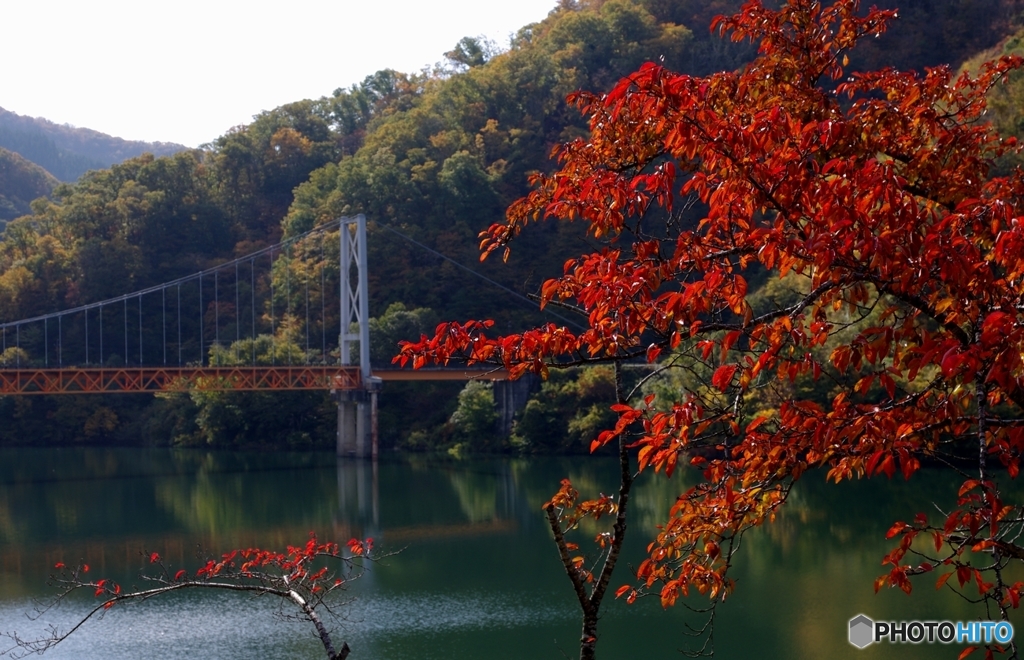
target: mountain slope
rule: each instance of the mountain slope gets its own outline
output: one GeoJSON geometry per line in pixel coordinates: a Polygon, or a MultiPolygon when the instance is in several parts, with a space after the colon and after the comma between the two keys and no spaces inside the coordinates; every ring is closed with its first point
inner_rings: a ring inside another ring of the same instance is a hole
{"type": "MultiPolygon", "coordinates": [[[[379,320],[409,312],[427,318],[494,318],[501,332],[550,320],[436,256],[441,253],[524,295],[534,293],[543,279],[560,273],[567,257],[580,253],[579,229],[564,223],[544,223],[519,237],[508,263],[493,258],[478,264],[478,232],[502,218],[506,206],[529,191],[528,175],[551,168],[551,146],[587,133],[579,110],[566,104],[566,95],[580,89],[604,90],[648,60],[693,73],[736,68],[754,54],[750,44],[723,41],[709,32],[709,14],[735,10],[743,0],[564,0],[546,19],[520,29],[507,51],[476,57],[481,45],[465,38],[448,57],[448,68],[414,74],[385,70],[329,97],[294,102],[260,114],[248,125],[234,128],[207,147],[164,157],[142,156],[84,176],[71,185],[57,187],[49,201],[37,204],[33,215],[13,221],[0,241],[0,319],[12,320],[91,302],[180,277],[339,217],[364,212],[370,220],[370,314],[379,320]],[[428,252],[384,228],[405,234],[434,252],[428,252]]],[[[1016,26],[1018,0],[923,0],[900,14],[886,35],[869,41],[867,54],[855,52],[851,68],[867,69],[890,64],[920,66],[948,60],[955,66],[980,47],[1000,43],[1016,26]]],[[[142,423],[152,423],[151,436],[233,447],[237,436],[219,430],[215,421],[264,404],[242,397],[148,405],[140,398],[114,397],[119,424],[105,438],[137,443],[142,423]]],[[[56,154],[54,175],[62,153],[118,160],[133,143],[0,111],[0,131],[31,138],[56,154]]],[[[0,417],[13,420],[0,431],[0,442],[60,443],[85,436],[83,416],[69,412],[64,427],[38,420],[61,419],[63,402],[40,397],[12,412],[13,404],[0,401],[0,417]]],[[[444,445],[424,433],[451,418],[442,394],[390,390],[379,411],[384,435],[396,441],[416,418],[419,447],[444,445]]],[[[294,432],[292,417],[282,414],[277,425],[246,441],[274,443],[294,432]]],[[[298,259],[273,275],[300,277],[305,264],[298,259]]],[[[1009,126],[1018,127],[1019,96],[1007,102],[1009,126]]],[[[329,420],[310,436],[333,438],[329,420]]],[[[158,145],[133,144],[159,154],[158,145]]]]}
{"type": "Polygon", "coordinates": [[[19,155],[6,149],[0,148],[0,226],[17,217],[30,213],[30,202],[36,198],[48,196],[59,181],[44,169],[19,155]]]}

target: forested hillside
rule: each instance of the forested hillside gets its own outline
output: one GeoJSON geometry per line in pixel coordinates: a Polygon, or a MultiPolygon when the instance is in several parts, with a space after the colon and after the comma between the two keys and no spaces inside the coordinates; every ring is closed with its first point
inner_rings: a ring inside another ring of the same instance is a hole
{"type": "MultiPolygon", "coordinates": [[[[579,112],[565,103],[566,95],[579,89],[604,90],[648,60],[693,73],[736,68],[753,54],[748,45],[722,41],[708,31],[712,16],[739,8],[741,0],[565,0],[545,21],[521,28],[505,52],[494,54],[470,37],[453,46],[442,68],[426,75],[381,70],[352,87],[315,100],[298,101],[258,115],[252,123],[224,134],[206,149],[135,158],[58,187],[27,216],[9,225],[0,244],[0,319],[9,320],[91,302],[180,276],[308,229],[340,215],[365,213],[370,220],[371,315],[375,318],[374,360],[385,361],[396,340],[430,330],[438,319],[494,318],[501,331],[549,318],[384,228],[392,228],[522,294],[534,294],[543,279],[560,272],[565,258],[580,251],[580,236],[564,223],[543,224],[524,234],[507,265],[495,258],[478,264],[477,233],[500,218],[510,203],[527,192],[529,173],[551,169],[551,147],[586,131],[579,112]]],[[[196,395],[0,400],[1,443],[105,442],[206,444],[332,445],[334,414],[327,398],[296,393],[269,405],[263,395],[196,395]]],[[[536,451],[579,449],[602,421],[610,374],[600,371],[554,378],[528,408],[513,440],[481,436],[480,420],[487,420],[486,392],[469,391],[459,398],[459,386],[390,387],[382,399],[381,424],[385,444],[418,448],[463,447],[536,451]]],[[[901,20],[854,63],[862,68],[954,64],[999,44],[1016,29],[1019,0],[916,0],[901,9],[901,20]]],[[[1009,104],[1005,123],[1016,131],[1020,105],[1009,104]]],[[[6,125],[0,120],[0,146],[6,125]]]]}
{"type": "Polygon", "coordinates": [[[110,136],[90,129],[56,124],[45,119],[23,116],[0,108],[0,147],[13,151],[43,168],[61,181],[73,182],[88,170],[101,169],[145,153],[151,153],[158,156],[168,156],[186,148],[181,145],[160,142],[154,143],[126,140],[110,136]]]}
{"type": "Polygon", "coordinates": [[[0,227],[4,226],[8,221],[30,212],[29,204],[32,200],[49,195],[58,182],[50,173],[16,153],[0,148],[0,227]]]}

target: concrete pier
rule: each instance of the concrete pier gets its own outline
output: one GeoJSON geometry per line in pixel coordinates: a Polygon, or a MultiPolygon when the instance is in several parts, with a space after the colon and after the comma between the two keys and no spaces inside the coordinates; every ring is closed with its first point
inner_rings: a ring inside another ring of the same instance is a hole
{"type": "Polygon", "coordinates": [[[381,387],[381,379],[371,377],[365,389],[344,391],[340,390],[332,391],[332,398],[338,403],[337,436],[336,452],[338,456],[371,457],[376,458],[379,450],[379,443],[377,421],[377,407],[378,397],[381,387]]]}

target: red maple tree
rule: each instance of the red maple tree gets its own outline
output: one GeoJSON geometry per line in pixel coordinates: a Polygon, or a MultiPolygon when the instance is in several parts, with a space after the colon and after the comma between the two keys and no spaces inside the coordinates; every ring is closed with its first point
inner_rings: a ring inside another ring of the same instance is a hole
{"type": "MultiPolygon", "coordinates": [[[[741,70],[694,78],[649,63],[605,94],[577,93],[569,99],[589,117],[590,135],[559,147],[557,172],[533,178],[534,190],[482,235],[482,254],[506,250],[531,220],[578,220],[606,248],[568,261],[562,276],[543,283],[541,301],[575,307],[589,319],[585,332],[549,325],[509,336],[491,336],[488,321],[441,324],[434,336],[403,344],[397,360],[414,366],[457,359],[501,364],[514,375],[594,362],[645,360],[661,368],[685,370],[675,401],[620,395],[617,425],[594,439],[594,448],[618,439],[621,457],[634,454],[639,470],[672,473],[680,464],[697,468],[701,481],[678,498],[637,571],[637,583],[618,590],[628,600],[655,588],[666,607],[695,590],[718,602],[734,587],[727,573],[740,535],[774,516],[797,480],[811,469],[826,470],[829,480],[916,473],[924,460],[962,473],[963,485],[941,507],[941,517],[912,512],[888,531],[900,544],[884,558],[888,570],[875,584],[911,590],[913,576],[934,571],[939,584],[962,591],[1003,618],[1018,605],[1023,585],[1006,579],[1007,564],[1024,559],[1021,506],[1005,502],[994,474],[1017,475],[1024,438],[1024,181],[1020,169],[996,176],[992,162],[1017,146],[985,123],[986,92],[1022,62],[1009,56],[958,76],[943,66],[918,73],[888,69],[865,73],[848,72],[846,54],[860,39],[884,32],[896,11],[862,10],[857,0],[840,0],[827,7],[813,0],[789,0],[777,11],[752,0],[738,14],[712,23],[724,36],[760,43],[757,59],[741,70]],[[765,297],[772,286],[791,289],[788,298],[765,297]]],[[[630,477],[627,460],[619,500],[580,501],[568,481],[547,507],[565,565],[585,609],[606,577],[588,572],[559,533],[581,516],[614,512],[623,519],[630,477]]],[[[593,657],[597,613],[584,628],[582,657],[593,657]]]]}

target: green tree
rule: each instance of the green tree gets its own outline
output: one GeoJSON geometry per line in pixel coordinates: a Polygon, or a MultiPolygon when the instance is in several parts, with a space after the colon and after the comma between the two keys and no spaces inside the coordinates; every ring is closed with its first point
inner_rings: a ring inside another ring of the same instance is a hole
{"type": "Polygon", "coordinates": [[[484,65],[495,53],[495,46],[484,38],[463,37],[452,50],[445,53],[445,57],[451,64],[456,71],[464,71],[474,67],[484,65]]]}
{"type": "Polygon", "coordinates": [[[614,424],[615,416],[609,408],[615,400],[615,383],[613,370],[605,365],[577,370],[552,372],[542,384],[538,392],[528,400],[515,425],[511,443],[524,453],[583,453],[590,451],[590,442],[604,429],[614,424]]]}
{"type": "MultiPolygon", "coordinates": [[[[177,404],[177,411],[188,414],[194,409],[195,431],[193,435],[179,434],[176,440],[181,444],[198,444],[216,447],[231,447],[264,446],[269,442],[280,447],[295,448],[332,447],[335,439],[336,407],[326,392],[220,392],[195,389],[188,394],[194,408],[177,404]]],[[[260,335],[253,339],[243,339],[226,346],[213,346],[210,350],[210,364],[224,366],[251,364],[251,355],[255,354],[257,365],[304,364],[306,355],[288,329],[298,325],[285,321],[276,336],[260,335]]],[[[177,428],[188,428],[184,419],[171,421],[177,428]]]]}
{"type": "Polygon", "coordinates": [[[453,436],[456,441],[455,451],[466,449],[485,452],[501,449],[502,441],[498,438],[496,426],[498,419],[493,393],[493,384],[480,381],[469,381],[459,394],[457,408],[449,420],[453,430],[453,436]]]}

